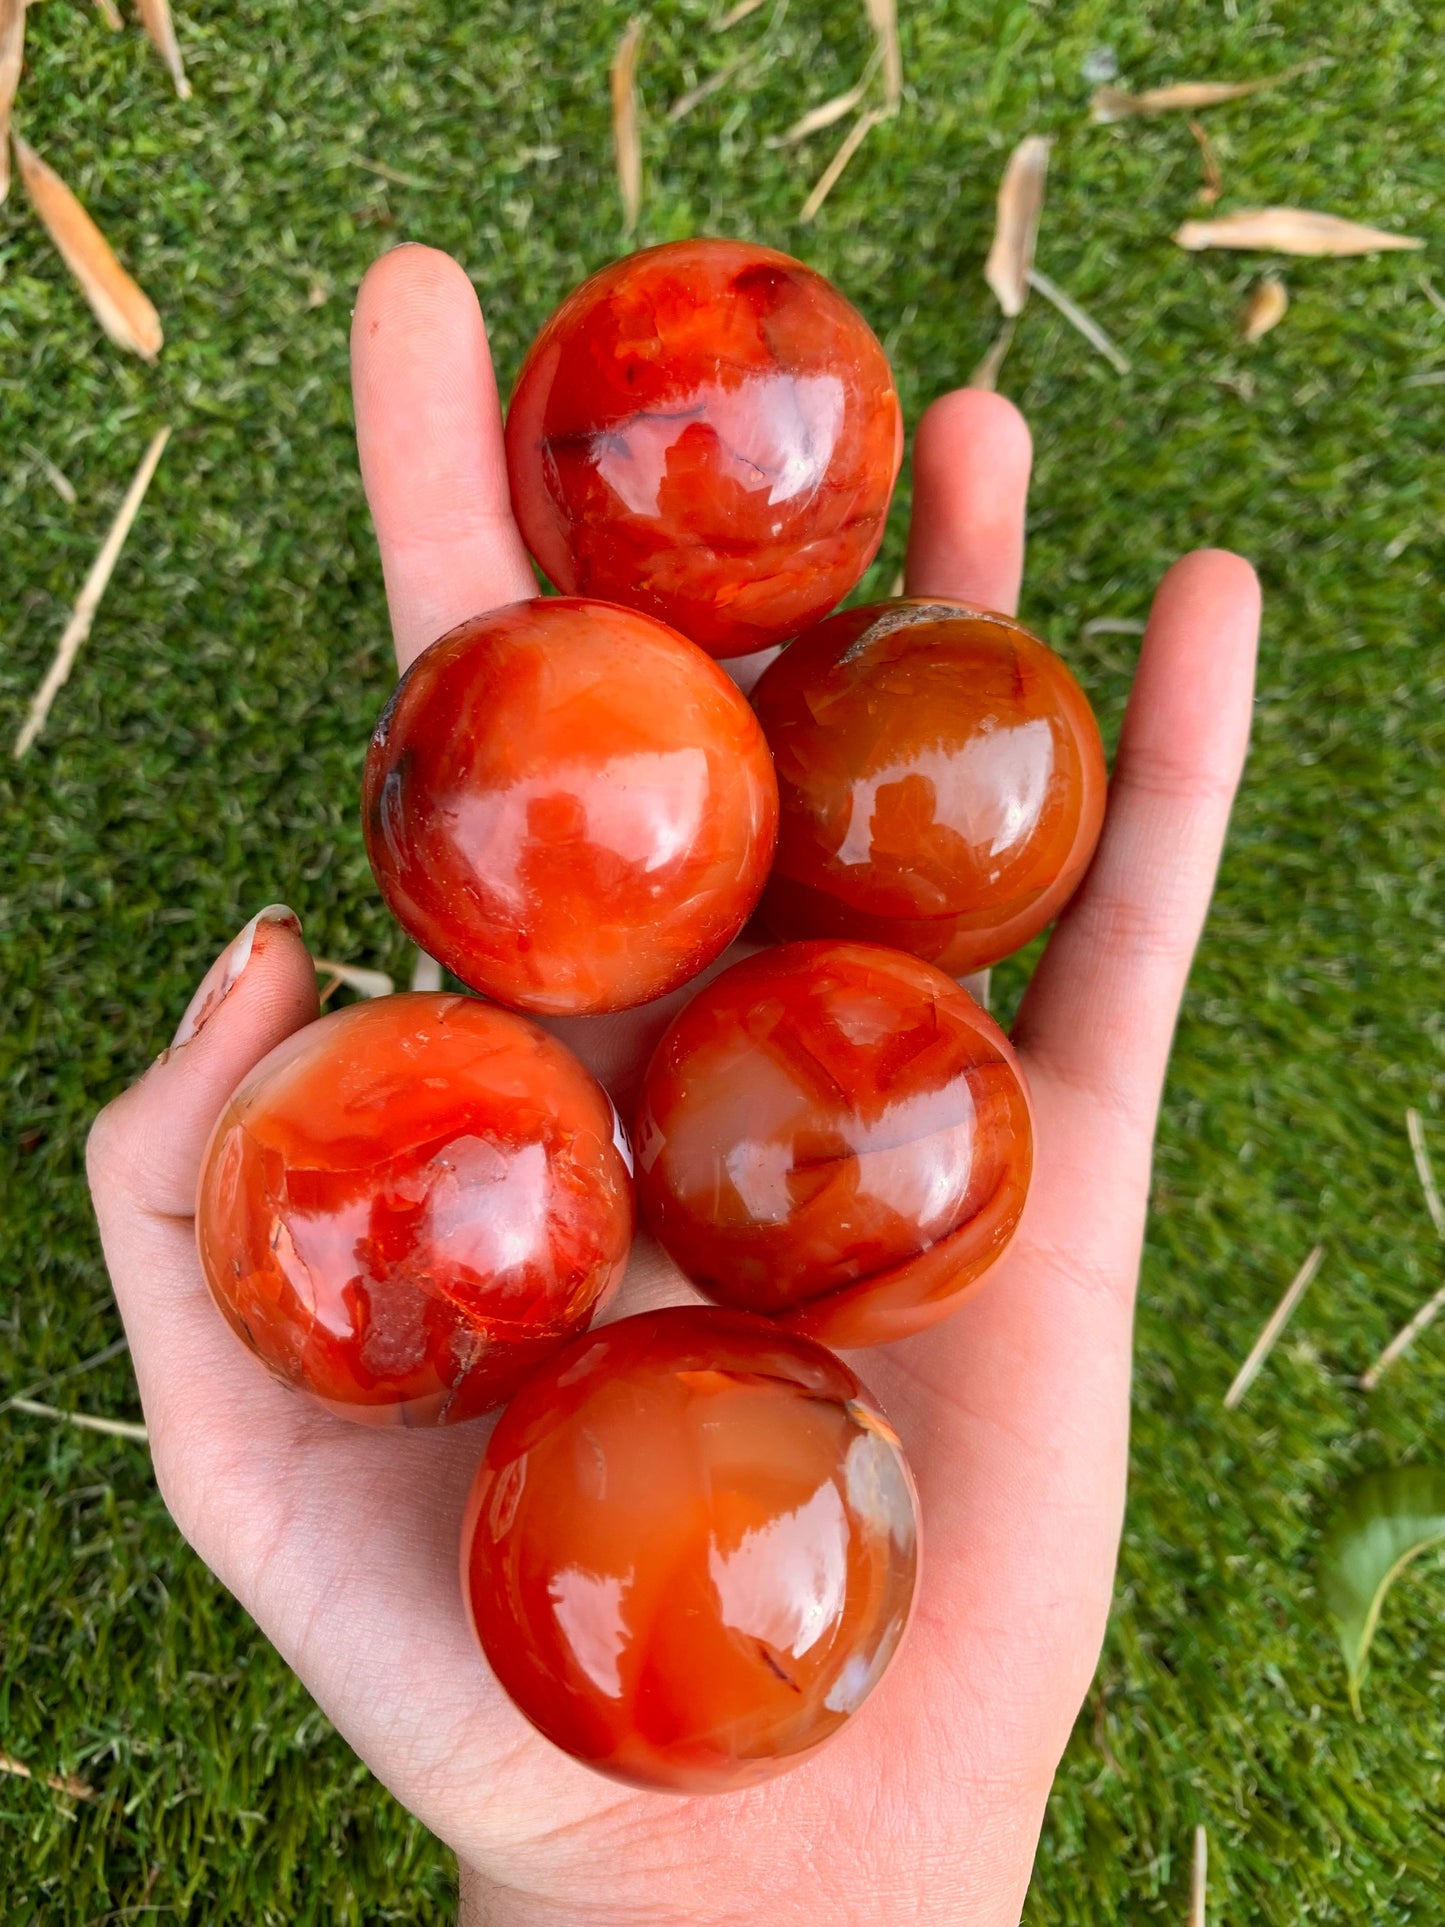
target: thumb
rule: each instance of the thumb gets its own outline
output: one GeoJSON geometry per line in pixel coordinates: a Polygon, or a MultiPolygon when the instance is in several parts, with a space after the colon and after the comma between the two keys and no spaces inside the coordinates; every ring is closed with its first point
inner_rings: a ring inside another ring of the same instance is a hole
{"type": "Polygon", "coordinates": [[[211,966],[194,995],[169,1046],[137,1083],[104,1109],[92,1127],[87,1156],[92,1192],[107,1250],[123,1218],[188,1219],[192,1216],[202,1156],[211,1130],[227,1099],[250,1070],[278,1043],[319,1014],[314,971],[301,938],[299,919],[286,905],[271,904],[252,917],[211,966]]]}

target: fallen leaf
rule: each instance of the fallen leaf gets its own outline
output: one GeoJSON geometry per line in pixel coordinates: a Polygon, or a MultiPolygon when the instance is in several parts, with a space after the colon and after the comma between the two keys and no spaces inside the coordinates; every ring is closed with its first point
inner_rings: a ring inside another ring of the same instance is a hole
{"type": "Polygon", "coordinates": [[[1222,173],[1217,152],[1211,139],[1204,127],[1197,119],[1191,118],[1187,125],[1199,148],[1204,179],[1197,197],[1208,205],[1216,203],[1222,191],[1222,173]]]}
{"type": "Polygon", "coordinates": [[[419,947],[415,947],[413,967],[410,980],[410,989],[415,992],[440,992],[443,986],[443,971],[440,963],[419,947]]]}
{"type": "Polygon", "coordinates": [[[1288,291],[1282,279],[1275,275],[1266,275],[1256,284],[1242,314],[1240,328],[1242,339],[1247,342],[1256,341],[1269,332],[1285,317],[1289,303],[1288,291]]]}
{"type": "Polygon", "coordinates": [[[143,27],[160,54],[173,81],[177,95],[184,101],[191,97],[191,86],[186,76],[170,10],[169,0],[137,0],[137,7],[143,27]]]}
{"type": "Polygon", "coordinates": [[[642,182],[642,167],[635,74],[643,32],[641,17],[633,17],[619,44],[610,71],[614,143],[617,175],[624,216],[624,230],[628,235],[634,231],[640,213],[642,182]]]}
{"type": "Polygon", "coordinates": [[[848,133],[809,195],[799,215],[800,221],[807,223],[813,220],[869,131],[885,117],[881,110],[871,109],[861,114],[848,133]]]}
{"type": "Polygon", "coordinates": [[[1106,333],[1066,292],[1040,271],[1032,267],[1028,271],[1028,285],[1049,301],[1119,374],[1129,374],[1132,365],[1106,333]]]}
{"type": "Polygon", "coordinates": [[[1006,166],[998,191],[996,229],[983,273],[1006,318],[1016,317],[1025,306],[1043,203],[1050,150],[1048,137],[1028,136],[1014,149],[1006,166]]]}
{"type": "Polygon", "coordinates": [[[1445,1538],[1445,1471],[1425,1466],[1407,1466],[1369,1473],[1352,1481],[1340,1494],[1321,1549],[1321,1592],[1345,1658],[1350,1698],[1357,1717],[1362,1716],[1360,1688],[1385,1596],[1404,1566],[1422,1551],[1445,1538]]]}
{"type": "Polygon", "coordinates": [[[1288,208],[1249,209],[1208,221],[1187,221],[1173,237],[1177,244],[1191,252],[1211,248],[1256,249],[1303,256],[1353,256],[1383,251],[1420,249],[1426,244],[1417,238],[1389,233],[1326,213],[1288,208]]]}
{"type": "Polygon", "coordinates": [[[867,12],[881,53],[885,113],[891,117],[901,106],[903,85],[901,51],[897,22],[897,0],[866,0],[867,12]]]}
{"type": "Polygon", "coordinates": [[[79,1778],[50,1774],[36,1775],[28,1765],[13,1756],[0,1753],[0,1774],[4,1774],[29,1779],[37,1778],[51,1790],[77,1799],[90,1799],[95,1797],[93,1788],[79,1778]]]}
{"type": "Polygon", "coordinates": [[[1092,117],[1098,124],[1110,124],[1129,117],[1157,115],[1177,111],[1193,111],[1239,99],[1282,84],[1316,67],[1319,62],[1308,62],[1277,74],[1241,82],[1188,82],[1132,93],[1105,85],[1096,92],[1090,103],[1092,117]]]}
{"type": "Polygon", "coordinates": [[[0,204],[7,198],[10,180],[10,151],[9,128],[11,111],[22,73],[27,0],[0,0],[0,204]]]}
{"type": "Polygon", "coordinates": [[[97,609],[171,433],[167,426],[153,437],[83,585],[44,680],[33,699],[12,751],[16,761],[25,755],[42,730],[55,697],[67,679],[77,655],[90,630],[97,609]]]}
{"type": "Polygon", "coordinates": [[[18,135],[13,137],[13,146],[28,195],[57,248],[79,284],[102,327],[114,342],[147,360],[154,360],[163,345],[163,332],[155,308],[121,264],[95,222],[61,178],[18,135]]]}
{"type": "Polygon", "coordinates": [[[325,974],[332,976],[367,999],[388,997],[394,993],[394,982],[390,975],[381,971],[318,957],[313,960],[318,976],[325,974]]]}

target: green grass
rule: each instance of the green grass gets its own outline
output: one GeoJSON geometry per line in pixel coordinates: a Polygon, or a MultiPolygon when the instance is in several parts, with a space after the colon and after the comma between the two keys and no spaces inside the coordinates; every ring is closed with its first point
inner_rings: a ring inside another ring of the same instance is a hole
{"type": "MultiPolygon", "coordinates": [[[[1051,1804],[1029,1927],[1183,1919],[1192,1824],[1211,1829],[1213,1917],[1233,1924],[1440,1920],[1445,1668],[1441,1562],[1427,1558],[1390,1599],[1358,1724],[1316,1595],[1313,1551],[1338,1480],[1362,1466],[1437,1457],[1445,1330],[1428,1336],[1367,1404],[1350,1381],[1438,1280],[1441,1254],[1419,1202],[1402,1116],[1416,1104],[1445,1163],[1445,817],[1441,390],[1409,379],[1445,365],[1445,324],[1417,280],[1441,255],[1443,18],[1430,0],[1244,0],[1207,11],[1153,0],[902,0],[907,106],[870,138],[811,230],[795,215],[833,137],[784,153],[765,138],[856,76],[869,44],[855,0],[791,0],[717,40],[705,28],[723,0],[660,0],[647,11],[644,242],[701,231],[751,234],[803,254],[841,282],[885,336],[909,413],[969,373],[997,325],[980,273],[1003,155],[1029,129],[1057,136],[1039,262],[1111,331],[1135,366],[1121,379],[1038,301],[1026,313],[1002,383],[1033,420],[1039,452],[1026,615],[1067,653],[1116,731],[1136,641],[1083,632],[1092,617],[1139,617],[1168,559],[1202,541],[1239,546],[1263,571],[1267,617],[1254,752],[1216,907],[1183,1020],[1164,1114],[1141,1313],[1133,1489],[1111,1639],[1051,1804]],[[1196,207],[1200,160],[1182,119],[1093,128],[1083,62],[1112,46],[1127,83],[1263,74],[1315,56],[1333,65],[1210,116],[1230,206],[1294,201],[1427,236],[1431,255],[1290,264],[1291,313],[1261,345],[1240,347],[1234,321],[1258,262],[1180,253],[1167,237],[1196,207]],[[1268,1309],[1316,1237],[1327,1265],[1241,1412],[1225,1416],[1220,1395],[1268,1309]],[[666,104],[746,48],[769,54],[674,128],[666,104]]],[[[28,762],[0,761],[0,979],[4,986],[0,1385],[15,1390],[101,1350],[118,1332],[82,1183],[86,1120],[163,1042],[207,960],[257,904],[289,899],[318,951],[401,968],[404,950],[369,881],[356,820],[361,748],[391,678],[381,587],[352,453],[345,350],[351,291],[374,253],[406,235],[456,250],[482,289],[505,386],[534,328],[568,286],[623,247],[611,173],[605,69],[631,5],[424,0],[193,0],[178,16],[196,98],[182,108],[140,35],[110,36],[87,4],[32,7],[22,127],[85,197],[162,310],[170,341],[153,371],[102,340],[16,190],[0,222],[0,731],[9,743],[124,482],[161,419],[177,431],[83,657],[28,762]],[[30,451],[60,463],[80,493],[67,509],[30,451]],[[358,165],[365,158],[426,184],[404,187],[358,165]]],[[[90,1804],[0,1778],[0,1909],[14,1922],[447,1920],[453,1891],[445,1858],[374,1785],[248,1623],[176,1539],[137,1446],[0,1416],[0,1749],[96,1784],[90,1804]]],[[[136,1404],[123,1356],[56,1392],[115,1415],[136,1404]]],[[[870,586],[884,590],[900,559],[905,495],[870,586]]]]}

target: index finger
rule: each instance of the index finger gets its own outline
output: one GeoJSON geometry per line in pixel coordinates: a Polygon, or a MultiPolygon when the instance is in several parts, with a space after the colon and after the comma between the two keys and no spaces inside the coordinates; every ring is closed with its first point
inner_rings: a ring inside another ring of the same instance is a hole
{"type": "Polygon", "coordinates": [[[482,314],[470,281],[458,262],[439,250],[409,243],[380,258],[369,270],[358,294],[351,335],[353,391],[361,471],[380,547],[399,668],[404,669],[433,641],[470,616],[537,594],[537,584],[512,515],[502,435],[501,409],[482,314]]]}

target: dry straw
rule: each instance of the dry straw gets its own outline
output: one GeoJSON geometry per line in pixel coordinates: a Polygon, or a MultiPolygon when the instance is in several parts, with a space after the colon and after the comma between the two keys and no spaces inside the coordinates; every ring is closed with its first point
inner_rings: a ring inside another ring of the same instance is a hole
{"type": "Polygon", "coordinates": [[[27,192],[54,244],[71,271],[105,332],[119,345],[152,362],[163,345],[164,336],[157,312],[140,287],[121,265],[103,234],[75,195],[35,151],[16,135],[12,142],[27,192]]]}
{"type": "Polygon", "coordinates": [[[1101,327],[1061,288],[1035,267],[1029,267],[1028,285],[1054,306],[1059,312],[1120,375],[1129,374],[1132,365],[1101,327]]]}
{"type": "Polygon", "coordinates": [[[868,16],[876,38],[881,58],[885,116],[895,115],[901,105],[903,85],[901,47],[898,33],[896,0],[866,0],[868,16]]]}
{"type": "Polygon", "coordinates": [[[16,1396],[7,1400],[10,1408],[32,1416],[42,1417],[69,1424],[79,1429],[142,1443],[148,1442],[148,1431],[144,1424],[132,1421],[117,1420],[89,1414],[62,1410],[24,1397],[16,1396]]]}
{"type": "Polygon", "coordinates": [[[11,1755],[0,1753],[0,1774],[29,1779],[37,1779],[51,1790],[76,1799],[91,1799],[95,1797],[94,1789],[85,1782],[75,1777],[44,1773],[37,1775],[29,1765],[11,1755]]]}
{"type": "MultiPolygon", "coordinates": [[[[1365,1392],[1373,1391],[1383,1375],[1445,1308],[1445,1286],[1426,1301],[1384,1349],[1372,1367],[1363,1374],[1360,1383],[1365,1392]]],[[[1407,1133],[1417,1174],[1430,1218],[1438,1236],[1445,1241],[1445,1210],[1435,1178],[1419,1112],[1412,1108],[1406,1111],[1407,1133]]]]}
{"type": "Polygon", "coordinates": [[[67,679],[81,647],[87,637],[122,548],[143,501],[171,431],[166,426],[153,437],[84,584],[63,633],[53,661],[32,703],[12,751],[17,761],[25,755],[42,730],[55,697],[67,679]]]}
{"type": "Polygon", "coordinates": [[[1207,1829],[1201,1824],[1195,1827],[1191,1879],[1189,1927],[1207,1927],[1208,1843],[1207,1829]]]}
{"type": "Polygon", "coordinates": [[[800,220],[805,223],[811,222],[820,210],[866,136],[885,116],[881,109],[868,109],[859,116],[810,193],[800,212],[800,220]]]}
{"type": "Polygon", "coordinates": [[[1318,63],[1307,63],[1278,74],[1242,82],[1186,82],[1140,92],[1135,94],[1109,87],[1100,88],[1091,100],[1091,115],[1097,123],[1108,124],[1132,117],[1161,115],[1173,112],[1193,112],[1246,97],[1281,84],[1308,70],[1318,63]]]}
{"type": "Polygon", "coordinates": [[[191,87],[185,73],[168,0],[137,0],[138,11],[145,31],[159,53],[173,81],[177,95],[184,101],[191,97],[191,87]]]}
{"type": "Polygon", "coordinates": [[[1320,1268],[1324,1254],[1324,1246],[1316,1245],[1310,1252],[1273,1312],[1225,1395],[1224,1404],[1226,1409],[1233,1410],[1239,1405],[1272,1350],[1289,1318],[1320,1268]]]}

